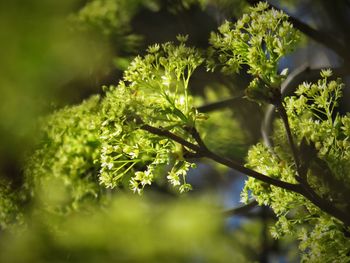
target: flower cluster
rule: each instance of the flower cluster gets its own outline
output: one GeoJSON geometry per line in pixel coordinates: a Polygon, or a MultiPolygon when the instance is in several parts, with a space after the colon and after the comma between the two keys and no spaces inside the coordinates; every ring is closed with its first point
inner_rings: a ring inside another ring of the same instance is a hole
{"type": "Polygon", "coordinates": [[[187,47],[185,43],[187,36],[178,36],[179,46],[169,42],[162,45],[157,44],[149,47],[148,52],[143,58],[139,56],[134,59],[125,73],[124,78],[117,87],[109,87],[102,105],[102,115],[104,116],[101,128],[101,168],[99,178],[100,182],[107,187],[113,188],[126,179],[134,192],[141,193],[145,185],[150,185],[157,175],[168,171],[169,182],[174,186],[180,187],[180,193],[189,190],[190,186],[186,184],[185,176],[188,169],[193,165],[184,160],[181,145],[173,141],[150,133],[141,128],[145,124],[167,130],[181,137],[190,137],[185,127],[191,127],[195,124],[198,113],[192,106],[192,98],[189,94],[189,81],[193,72],[203,61],[199,52],[193,48],[187,47]]]}
{"type": "Polygon", "coordinates": [[[212,33],[210,40],[212,47],[209,51],[212,58],[208,63],[208,69],[213,70],[216,66],[221,66],[222,72],[229,74],[238,73],[242,66],[245,65],[249,66],[248,72],[254,78],[247,90],[247,96],[252,99],[257,100],[270,100],[274,94],[274,89],[279,88],[281,82],[285,77],[287,71],[278,72],[278,64],[280,59],[294,49],[299,38],[299,34],[288,21],[288,16],[284,13],[271,8],[271,10],[266,2],[260,2],[257,6],[250,8],[250,14],[245,14],[235,23],[227,21],[219,27],[219,33],[212,33]]]}

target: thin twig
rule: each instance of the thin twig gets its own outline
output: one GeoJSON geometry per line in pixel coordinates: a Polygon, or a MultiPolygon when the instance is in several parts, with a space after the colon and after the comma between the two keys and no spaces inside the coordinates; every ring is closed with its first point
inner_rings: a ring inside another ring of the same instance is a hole
{"type": "Polygon", "coordinates": [[[189,131],[191,135],[195,140],[198,144],[202,152],[204,151],[205,152],[209,151],[209,150],[202,139],[198,131],[195,127],[191,127],[190,129],[189,127],[189,131]]]}
{"type": "Polygon", "coordinates": [[[227,216],[241,215],[245,215],[258,205],[258,203],[255,199],[247,204],[232,208],[224,211],[224,215],[227,216]]]}
{"type": "Polygon", "coordinates": [[[211,103],[198,107],[197,108],[198,111],[203,113],[210,112],[224,108],[232,106],[233,103],[237,101],[242,100],[243,97],[241,96],[237,96],[239,97],[235,97],[231,98],[216,102],[211,103]]]}
{"type": "MultiPolygon", "coordinates": [[[[282,100],[278,100],[275,105],[275,106],[279,113],[285,128],[289,145],[292,151],[292,155],[296,166],[296,169],[299,173],[300,167],[299,154],[295,144],[294,145],[294,140],[292,135],[289,123],[287,114],[285,109],[281,101],[282,100]]],[[[297,175],[301,176],[303,175],[299,174],[297,175]]]]}
{"type": "MultiPolygon", "coordinates": [[[[291,72],[281,86],[281,95],[282,99],[287,96],[292,96],[299,85],[304,82],[307,81],[313,82],[320,78],[320,73],[323,68],[310,68],[307,62],[297,68],[291,72]]],[[[273,132],[273,122],[277,116],[276,107],[273,105],[269,105],[266,111],[261,130],[263,139],[266,146],[273,152],[274,143],[271,136],[273,132]]],[[[339,67],[337,68],[331,68],[334,77],[343,77],[349,74],[350,72],[348,67],[339,67]]],[[[272,154],[276,156],[276,152],[272,154]]]]}

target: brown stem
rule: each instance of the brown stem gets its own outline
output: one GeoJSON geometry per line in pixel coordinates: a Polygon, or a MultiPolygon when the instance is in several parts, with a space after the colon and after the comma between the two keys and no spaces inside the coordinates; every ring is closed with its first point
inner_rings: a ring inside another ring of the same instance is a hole
{"type": "MultiPolygon", "coordinates": [[[[287,137],[288,142],[292,151],[292,155],[295,163],[296,165],[296,169],[299,173],[300,165],[299,156],[298,151],[294,143],[294,140],[291,131],[289,123],[287,114],[285,109],[282,103],[280,98],[275,104],[275,106],[279,113],[283,123],[286,131],[287,137]]],[[[297,174],[300,176],[301,176],[301,174],[297,174]]]]}
{"type": "Polygon", "coordinates": [[[316,206],[320,208],[323,212],[325,212],[344,223],[345,227],[350,227],[350,218],[349,214],[335,207],[332,203],[327,200],[324,199],[317,195],[312,188],[308,185],[303,185],[303,189],[308,188],[308,189],[309,190],[305,191],[304,196],[309,200],[316,206]]]}
{"type": "Polygon", "coordinates": [[[303,194],[303,192],[300,184],[294,184],[286,182],[267,176],[255,171],[245,167],[231,160],[221,157],[210,151],[207,151],[202,154],[206,157],[228,167],[240,172],[248,176],[256,179],[271,185],[285,189],[296,193],[303,194]]]}
{"type": "Polygon", "coordinates": [[[248,176],[264,182],[270,185],[272,185],[288,190],[298,193],[302,194],[302,190],[299,184],[294,184],[286,182],[267,176],[255,171],[245,167],[233,161],[219,156],[209,150],[204,144],[195,128],[190,128],[190,131],[195,140],[197,141],[198,145],[191,143],[176,135],[172,133],[167,130],[160,128],[158,128],[145,124],[140,128],[154,134],[171,139],[196,152],[199,156],[208,158],[213,160],[228,167],[238,171],[248,176]]]}
{"type": "Polygon", "coordinates": [[[192,127],[191,134],[197,142],[200,147],[203,157],[206,157],[226,166],[238,171],[246,175],[267,183],[275,186],[290,190],[297,193],[301,193],[301,189],[299,184],[293,184],[275,179],[267,176],[245,167],[232,160],[227,159],[219,156],[208,149],[202,140],[198,132],[195,128],[192,127]]]}
{"type": "Polygon", "coordinates": [[[155,127],[145,124],[141,126],[141,130],[142,129],[151,133],[157,135],[171,139],[176,142],[177,142],[186,147],[196,152],[198,152],[200,151],[200,147],[190,142],[189,142],[173,133],[172,133],[165,129],[155,127]]]}

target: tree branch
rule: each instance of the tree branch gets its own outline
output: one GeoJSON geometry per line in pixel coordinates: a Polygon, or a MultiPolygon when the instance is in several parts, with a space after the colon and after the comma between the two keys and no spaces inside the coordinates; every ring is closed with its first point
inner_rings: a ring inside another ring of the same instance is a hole
{"type": "Polygon", "coordinates": [[[302,194],[301,190],[302,190],[299,184],[294,184],[278,180],[255,171],[245,167],[239,164],[232,160],[227,159],[216,154],[209,150],[204,143],[201,138],[197,130],[193,127],[190,132],[193,137],[197,142],[200,147],[200,152],[203,157],[206,157],[226,166],[242,173],[248,176],[272,185],[288,190],[298,193],[302,194]]]}
{"type": "Polygon", "coordinates": [[[255,171],[245,167],[231,160],[221,157],[210,151],[206,151],[208,152],[203,153],[203,156],[213,160],[221,164],[240,172],[246,175],[246,176],[254,178],[258,180],[274,186],[282,188],[286,190],[289,190],[296,193],[303,194],[303,192],[300,184],[294,184],[286,182],[267,176],[255,171]]]}
{"type": "Polygon", "coordinates": [[[337,53],[340,57],[349,59],[349,55],[344,45],[337,39],[331,35],[321,31],[315,29],[288,14],[289,18],[289,20],[293,25],[293,26],[312,39],[317,42],[331,49],[337,53]]]}
{"type": "Polygon", "coordinates": [[[222,157],[217,155],[209,150],[201,139],[198,132],[195,128],[190,128],[189,130],[194,139],[197,141],[198,145],[189,142],[165,129],[158,128],[145,124],[141,126],[141,130],[142,129],[156,135],[168,138],[173,140],[193,151],[199,156],[208,158],[235,170],[236,170],[248,176],[274,186],[297,193],[301,194],[322,210],[327,213],[342,221],[345,225],[350,226],[350,219],[348,215],[342,211],[333,206],[330,202],[321,198],[305,183],[301,184],[294,184],[286,182],[267,176],[255,171],[245,167],[231,160],[222,157]]]}
{"type": "Polygon", "coordinates": [[[171,139],[176,142],[177,142],[186,147],[196,152],[198,152],[200,151],[200,147],[190,142],[189,142],[173,133],[172,133],[167,130],[162,128],[158,128],[145,124],[141,126],[141,130],[142,129],[151,133],[157,135],[171,139]]]}
{"type": "Polygon", "coordinates": [[[238,171],[248,176],[264,182],[268,184],[298,193],[303,194],[301,186],[298,184],[294,184],[286,182],[267,176],[255,171],[245,167],[233,161],[219,156],[209,150],[201,139],[198,132],[195,128],[189,128],[188,130],[196,141],[197,141],[198,145],[189,142],[165,129],[159,128],[144,124],[140,128],[154,134],[171,139],[179,143],[185,147],[194,151],[196,156],[205,157],[211,159],[215,161],[228,167],[238,171]]]}

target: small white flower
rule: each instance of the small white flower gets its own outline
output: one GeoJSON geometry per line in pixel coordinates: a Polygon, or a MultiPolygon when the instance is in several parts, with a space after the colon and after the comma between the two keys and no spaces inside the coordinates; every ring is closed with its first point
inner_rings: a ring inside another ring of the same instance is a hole
{"type": "Polygon", "coordinates": [[[180,184],[180,180],[178,175],[174,172],[169,172],[168,176],[167,177],[167,178],[173,186],[181,185],[180,184]]]}
{"type": "Polygon", "coordinates": [[[171,78],[170,80],[169,76],[165,76],[165,75],[161,77],[163,81],[162,82],[163,85],[169,87],[170,86],[171,78]]]}

